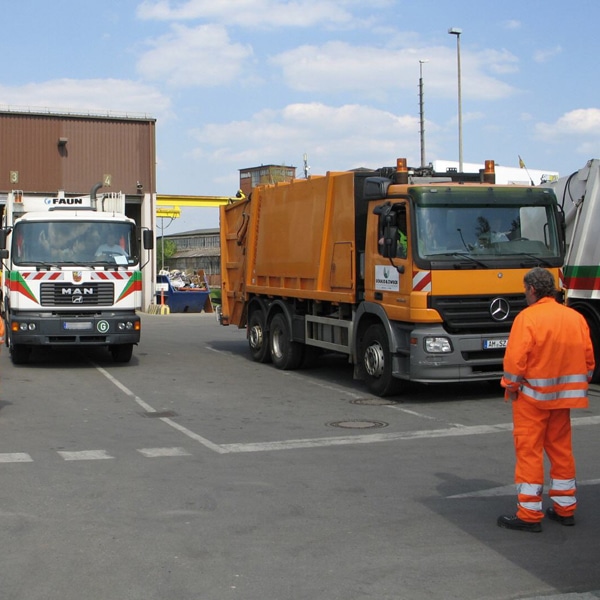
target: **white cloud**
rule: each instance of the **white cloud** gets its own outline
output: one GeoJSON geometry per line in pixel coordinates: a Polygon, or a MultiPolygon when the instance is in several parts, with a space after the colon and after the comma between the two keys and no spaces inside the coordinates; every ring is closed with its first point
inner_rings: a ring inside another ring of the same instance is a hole
{"type": "Polygon", "coordinates": [[[560,117],[555,123],[538,123],[536,126],[536,133],[541,139],[552,141],[567,137],[577,136],[583,138],[592,136],[596,138],[600,135],[600,108],[589,108],[587,109],[577,109],[569,112],[560,117]]]}
{"type": "Polygon", "coordinates": [[[20,86],[0,86],[0,96],[5,104],[18,108],[33,108],[51,112],[70,112],[100,114],[105,114],[109,111],[134,116],[145,114],[150,117],[166,119],[171,116],[171,100],[152,86],[128,80],[106,79],[60,79],[38,83],[31,83],[20,86]]]}
{"type": "Polygon", "coordinates": [[[537,50],[534,54],[534,61],[540,63],[546,62],[558,55],[562,53],[563,50],[561,46],[555,46],[554,48],[544,49],[537,50]]]}
{"type": "Polygon", "coordinates": [[[488,68],[491,73],[501,75],[510,73],[514,73],[518,71],[518,58],[513,55],[507,50],[485,50],[480,53],[476,54],[474,58],[480,73],[484,73],[488,68]]]}
{"type": "MultiPolygon", "coordinates": [[[[419,60],[426,56],[428,61],[424,66],[424,84],[428,93],[440,97],[453,97],[456,93],[456,53],[448,47],[404,48],[382,48],[371,46],[354,46],[344,42],[334,41],[320,46],[306,45],[281,53],[271,59],[271,63],[281,68],[285,82],[291,88],[302,92],[323,93],[357,92],[372,99],[393,92],[399,88],[414,91],[418,77],[419,60]]],[[[506,74],[517,70],[517,59],[507,51],[486,50],[478,53],[462,52],[461,59],[463,95],[468,98],[489,100],[503,98],[513,95],[516,90],[511,86],[489,75],[489,73],[506,74]]]]}
{"type": "Polygon", "coordinates": [[[510,30],[515,30],[520,29],[522,25],[521,21],[512,19],[514,20],[508,20],[503,22],[502,25],[505,29],[510,30]]]}
{"type": "Polygon", "coordinates": [[[244,64],[252,55],[252,50],[249,46],[231,42],[225,29],[217,25],[201,25],[193,28],[177,25],[173,25],[169,33],[151,42],[152,49],[142,55],[137,64],[138,71],[145,77],[151,80],[163,80],[171,85],[181,87],[197,86],[202,87],[214,87],[227,84],[238,77],[244,64]]]}
{"type": "Polygon", "coordinates": [[[584,142],[580,144],[577,148],[577,152],[582,155],[590,158],[595,157],[600,157],[600,143],[596,140],[593,142],[584,142]]]}
{"type": "Polygon", "coordinates": [[[396,156],[406,156],[413,165],[417,163],[419,136],[419,125],[417,116],[397,116],[389,112],[361,105],[328,106],[321,103],[289,104],[281,110],[264,110],[253,115],[251,119],[223,124],[209,124],[191,133],[201,143],[194,152],[194,158],[220,164],[229,164],[235,169],[249,165],[273,163],[299,165],[306,151],[314,174],[330,170],[356,168],[361,166],[374,167],[395,164],[396,156]],[[364,158],[369,156],[367,165],[364,158]]]}
{"type": "Polygon", "coordinates": [[[140,19],[167,20],[190,20],[205,19],[233,26],[269,28],[274,27],[307,27],[313,25],[325,25],[333,23],[340,25],[346,25],[352,21],[352,15],[343,7],[354,3],[340,0],[298,0],[285,2],[281,0],[190,0],[177,5],[169,0],[146,0],[138,6],[137,14],[140,19]]]}

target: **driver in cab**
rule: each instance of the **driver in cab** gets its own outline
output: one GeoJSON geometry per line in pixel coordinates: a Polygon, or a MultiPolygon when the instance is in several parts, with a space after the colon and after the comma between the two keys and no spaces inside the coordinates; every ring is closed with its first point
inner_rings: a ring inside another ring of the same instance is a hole
{"type": "Polygon", "coordinates": [[[106,243],[100,245],[96,251],[94,256],[99,257],[103,255],[114,256],[122,256],[126,257],[127,255],[126,251],[118,244],[117,240],[117,236],[112,232],[107,235],[106,243]]]}

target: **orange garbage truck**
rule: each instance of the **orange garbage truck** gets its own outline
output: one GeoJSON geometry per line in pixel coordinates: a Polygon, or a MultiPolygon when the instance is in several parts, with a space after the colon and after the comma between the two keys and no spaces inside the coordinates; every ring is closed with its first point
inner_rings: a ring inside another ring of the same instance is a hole
{"type": "Polygon", "coordinates": [[[248,198],[220,207],[222,298],[220,323],[246,329],[252,360],[292,370],[310,362],[321,352],[345,353],[358,379],[362,379],[373,394],[382,396],[400,393],[406,381],[433,383],[500,379],[506,342],[515,315],[525,306],[523,275],[538,264],[552,270],[558,285],[564,254],[564,222],[553,191],[548,188],[495,184],[494,163],[488,160],[478,173],[437,173],[428,168],[408,169],[405,159],[398,159],[395,167],[330,173],[289,182],[257,186],[248,198]]]}

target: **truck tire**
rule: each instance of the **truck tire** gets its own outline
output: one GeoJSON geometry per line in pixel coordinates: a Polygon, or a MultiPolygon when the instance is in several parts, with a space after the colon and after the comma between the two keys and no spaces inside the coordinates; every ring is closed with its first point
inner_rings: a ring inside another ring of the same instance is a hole
{"type": "Polygon", "coordinates": [[[368,327],[360,345],[360,356],[363,363],[361,369],[364,373],[365,382],[370,392],[381,397],[396,394],[400,389],[400,381],[392,376],[392,360],[386,333],[384,327],[380,324],[373,324],[368,327]]]}
{"type": "Polygon", "coordinates": [[[269,343],[269,337],[266,328],[266,321],[264,313],[260,308],[251,313],[248,324],[248,341],[251,355],[253,360],[260,363],[266,363],[271,361],[271,357],[269,343]]]}
{"type": "Polygon", "coordinates": [[[116,345],[112,345],[109,349],[112,355],[113,361],[117,363],[128,363],[132,356],[133,348],[133,344],[120,344],[116,345]]]}
{"type": "Polygon", "coordinates": [[[271,359],[275,367],[284,370],[293,370],[299,367],[303,358],[303,344],[291,341],[291,332],[286,319],[282,313],[276,313],[271,321],[269,330],[270,348],[271,359]]]}
{"type": "Polygon", "coordinates": [[[31,351],[31,347],[24,345],[11,345],[10,348],[10,354],[12,363],[15,365],[28,364],[31,351]]]}

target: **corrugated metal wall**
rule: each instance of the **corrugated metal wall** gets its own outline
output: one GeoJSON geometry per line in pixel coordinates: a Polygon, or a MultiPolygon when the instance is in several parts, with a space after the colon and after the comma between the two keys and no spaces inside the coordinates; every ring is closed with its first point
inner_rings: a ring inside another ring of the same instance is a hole
{"type": "Polygon", "coordinates": [[[59,189],[75,194],[87,194],[95,183],[100,182],[105,175],[110,175],[112,179],[110,191],[121,191],[129,196],[156,192],[155,169],[155,120],[91,116],[74,116],[0,111],[0,191],[19,189],[29,192],[55,193],[59,189]]]}
{"type": "MultiPolygon", "coordinates": [[[[0,215],[3,210],[7,193],[16,189],[29,193],[55,195],[60,190],[73,195],[87,195],[95,184],[103,180],[106,175],[111,175],[111,186],[101,188],[98,192],[123,192],[126,196],[126,214],[144,228],[155,229],[156,180],[155,119],[141,118],[43,113],[5,110],[0,112],[0,215]]],[[[156,270],[154,251],[149,251],[143,270],[143,307],[148,306],[153,298],[156,270]]]]}

